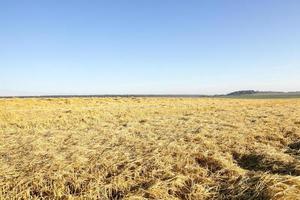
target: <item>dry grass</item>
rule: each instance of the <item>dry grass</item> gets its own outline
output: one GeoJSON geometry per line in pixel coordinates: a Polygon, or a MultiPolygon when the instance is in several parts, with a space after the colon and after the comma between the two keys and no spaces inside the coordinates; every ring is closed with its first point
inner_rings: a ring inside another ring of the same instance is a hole
{"type": "Polygon", "coordinates": [[[140,98],[77,98],[72,99],[0,99],[0,199],[174,199],[300,199],[300,100],[295,99],[283,100],[242,100],[220,99],[140,98]]]}

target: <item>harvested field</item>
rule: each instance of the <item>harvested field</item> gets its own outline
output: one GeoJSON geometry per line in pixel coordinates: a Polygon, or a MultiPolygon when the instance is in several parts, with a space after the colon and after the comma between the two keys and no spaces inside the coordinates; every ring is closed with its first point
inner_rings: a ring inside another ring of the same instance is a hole
{"type": "Polygon", "coordinates": [[[264,100],[197,98],[85,98],[55,99],[0,99],[0,199],[155,199],[181,199],[185,200],[206,199],[300,199],[300,99],[280,99],[264,100]]]}

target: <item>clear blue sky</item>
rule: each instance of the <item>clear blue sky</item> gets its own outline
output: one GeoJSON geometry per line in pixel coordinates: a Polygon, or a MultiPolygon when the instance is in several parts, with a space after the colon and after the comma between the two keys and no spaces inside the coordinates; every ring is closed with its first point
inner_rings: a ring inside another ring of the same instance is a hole
{"type": "Polygon", "coordinates": [[[95,0],[28,0],[24,1],[10,0],[0,0],[0,95],[72,94],[176,94],[204,94],[225,93],[235,90],[246,89],[291,91],[300,89],[300,0],[198,0],[194,1],[156,0],[117,0],[113,1],[95,0]]]}

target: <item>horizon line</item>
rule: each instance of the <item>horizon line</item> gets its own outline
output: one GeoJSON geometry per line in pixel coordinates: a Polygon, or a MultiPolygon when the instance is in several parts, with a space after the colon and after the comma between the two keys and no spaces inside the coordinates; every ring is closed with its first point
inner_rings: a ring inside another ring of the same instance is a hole
{"type": "MultiPolygon", "coordinates": [[[[226,96],[230,96],[231,93],[219,94],[179,94],[181,93],[175,94],[125,94],[62,94],[32,95],[0,95],[0,98],[51,98],[66,98],[87,97],[205,97],[226,96]]],[[[240,90],[234,92],[249,91],[253,91],[256,93],[284,93],[282,94],[291,93],[300,93],[300,91],[267,91],[247,90],[240,90]]]]}

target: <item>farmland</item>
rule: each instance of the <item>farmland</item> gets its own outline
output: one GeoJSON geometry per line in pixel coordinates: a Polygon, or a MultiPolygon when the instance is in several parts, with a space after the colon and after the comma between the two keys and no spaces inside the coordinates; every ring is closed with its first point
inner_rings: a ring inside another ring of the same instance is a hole
{"type": "Polygon", "coordinates": [[[300,199],[300,99],[232,99],[210,98],[122,98],[56,98],[0,99],[0,199],[160,199],[300,199]]]}

